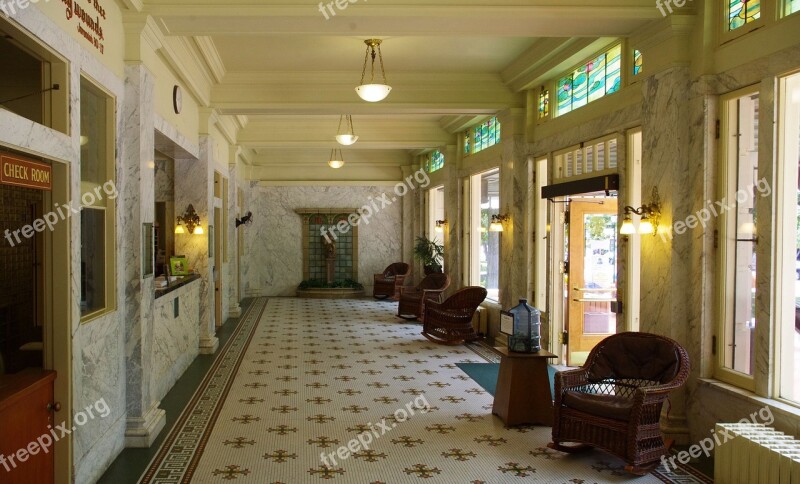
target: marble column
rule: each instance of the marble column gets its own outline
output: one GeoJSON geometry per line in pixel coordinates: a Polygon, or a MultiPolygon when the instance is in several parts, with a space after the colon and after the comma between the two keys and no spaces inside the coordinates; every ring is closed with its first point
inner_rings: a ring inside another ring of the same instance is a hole
{"type": "Polygon", "coordinates": [[[127,389],[127,423],[125,437],[127,447],[149,447],[164,427],[166,419],[164,410],[159,408],[160,401],[154,401],[148,369],[151,361],[153,349],[154,310],[154,291],[152,274],[145,277],[142,271],[142,223],[153,223],[155,198],[154,188],[154,77],[144,65],[136,63],[126,65],[125,96],[124,107],[123,168],[118,175],[119,199],[118,204],[124,215],[118,229],[122,246],[119,263],[121,282],[120,288],[124,292],[125,358],[127,389]]]}
{"type": "Polygon", "coordinates": [[[527,298],[527,278],[528,272],[527,249],[528,235],[527,212],[528,179],[527,170],[527,147],[525,143],[525,110],[505,110],[497,116],[502,128],[502,153],[500,169],[500,182],[501,190],[500,213],[509,216],[510,221],[505,223],[501,238],[500,291],[500,304],[506,308],[516,305],[520,298],[527,298]]]}
{"type": "MultiPolygon", "coordinates": [[[[694,207],[702,204],[702,191],[698,194],[698,184],[704,177],[702,159],[692,161],[689,156],[690,132],[689,107],[684,95],[689,92],[689,68],[680,66],[670,68],[645,79],[643,84],[644,96],[642,116],[643,140],[642,183],[642,201],[649,204],[653,185],[658,188],[662,209],[659,231],[666,236],[643,236],[641,243],[641,330],[671,337],[686,347],[690,347],[688,324],[690,309],[700,303],[695,286],[697,264],[689,258],[697,252],[692,250],[697,234],[692,233],[670,236],[668,229],[674,221],[683,220],[695,211],[694,207]]],[[[688,429],[686,419],[686,388],[671,393],[671,407],[662,420],[662,429],[679,443],[688,442],[688,429]]]]}
{"type": "Polygon", "coordinates": [[[200,354],[213,354],[219,346],[219,341],[215,334],[213,276],[212,272],[213,262],[209,253],[208,227],[213,209],[213,174],[212,170],[214,151],[213,141],[209,135],[201,135],[199,142],[199,159],[175,159],[175,205],[176,215],[182,214],[191,203],[200,219],[200,224],[204,230],[204,234],[184,234],[175,236],[175,253],[187,256],[189,267],[202,277],[200,293],[200,354]]]}
{"type": "Polygon", "coordinates": [[[232,146],[228,174],[229,179],[228,188],[228,199],[227,203],[228,219],[227,236],[228,244],[225,248],[228,255],[228,268],[226,276],[227,283],[225,285],[228,292],[227,296],[229,303],[228,318],[239,318],[242,312],[240,305],[241,298],[239,290],[238,241],[239,230],[246,230],[245,225],[237,229],[235,221],[247,211],[242,207],[237,210],[238,204],[238,185],[236,160],[241,150],[240,146],[232,146]]]}
{"type": "Polygon", "coordinates": [[[443,169],[445,173],[444,192],[444,219],[448,222],[443,235],[445,250],[445,269],[451,278],[450,292],[463,287],[463,257],[462,253],[463,241],[463,225],[462,180],[459,176],[458,163],[458,146],[448,144],[445,156],[445,165],[443,169]]]}

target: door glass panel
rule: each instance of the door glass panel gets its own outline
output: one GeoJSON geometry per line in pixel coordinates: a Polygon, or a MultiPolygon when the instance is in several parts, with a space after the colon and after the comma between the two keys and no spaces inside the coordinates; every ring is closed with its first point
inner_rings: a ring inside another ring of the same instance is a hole
{"type": "Polygon", "coordinates": [[[613,334],[616,329],[616,315],[610,311],[610,303],[616,296],[616,237],[617,215],[603,214],[584,214],[584,278],[581,297],[583,304],[583,322],[585,334],[613,334]]]}

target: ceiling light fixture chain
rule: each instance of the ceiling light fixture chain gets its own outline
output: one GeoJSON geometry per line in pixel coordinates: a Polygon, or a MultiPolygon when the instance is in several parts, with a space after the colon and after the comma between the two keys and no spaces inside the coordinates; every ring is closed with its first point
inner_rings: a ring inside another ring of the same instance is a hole
{"type": "Polygon", "coordinates": [[[381,46],[382,39],[368,39],[363,42],[367,45],[365,54],[364,63],[362,71],[361,83],[355,90],[363,100],[370,102],[378,102],[386,98],[391,90],[391,86],[386,84],[386,78],[385,69],[383,62],[381,46]],[[381,83],[376,83],[375,76],[375,68],[376,58],[380,65],[380,72],[383,78],[381,83]],[[369,82],[365,84],[367,65],[368,61],[371,63],[370,70],[370,78],[369,82]]]}

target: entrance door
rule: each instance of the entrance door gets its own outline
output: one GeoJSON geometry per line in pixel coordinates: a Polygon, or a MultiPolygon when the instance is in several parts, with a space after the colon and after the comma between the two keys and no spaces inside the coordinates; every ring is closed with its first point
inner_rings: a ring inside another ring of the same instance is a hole
{"type": "Polygon", "coordinates": [[[216,327],[218,328],[223,325],[222,312],[222,283],[223,273],[221,238],[223,228],[221,209],[217,207],[214,210],[214,225],[215,227],[213,236],[214,250],[214,268],[215,304],[215,315],[216,327]]]}
{"type": "Polygon", "coordinates": [[[617,200],[613,198],[601,198],[591,199],[571,199],[569,210],[567,295],[568,299],[567,350],[567,361],[570,366],[578,366],[583,364],[592,348],[604,338],[616,332],[616,314],[611,311],[611,302],[616,300],[617,250],[617,200]]]}

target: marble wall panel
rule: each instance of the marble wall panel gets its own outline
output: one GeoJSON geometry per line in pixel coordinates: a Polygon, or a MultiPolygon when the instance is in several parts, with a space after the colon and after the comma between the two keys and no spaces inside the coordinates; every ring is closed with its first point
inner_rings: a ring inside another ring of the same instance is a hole
{"type": "Polygon", "coordinates": [[[242,259],[242,276],[246,296],[292,296],[303,277],[302,220],[295,210],[301,208],[356,208],[370,203],[386,193],[391,203],[373,216],[368,222],[359,224],[359,280],[365,287],[367,294],[371,294],[373,274],[381,272],[388,264],[402,260],[402,223],[401,198],[391,201],[395,197],[392,186],[366,187],[322,187],[316,186],[268,187],[256,186],[246,203],[247,209],[253,211],[254,223],[243,228],[246,249],[242,259]]]}
{"type": "Polygon", "coordinates": [[[200,299],[200,281],[195,281],[155,300],[154,344],[149,369],[152,395],[155,400],[161,400],[185,371],[199,353],[200,321],[199,303],[200,299]],[[174,318],[174,302],[178,298],[179,316],[174,318]]]}

